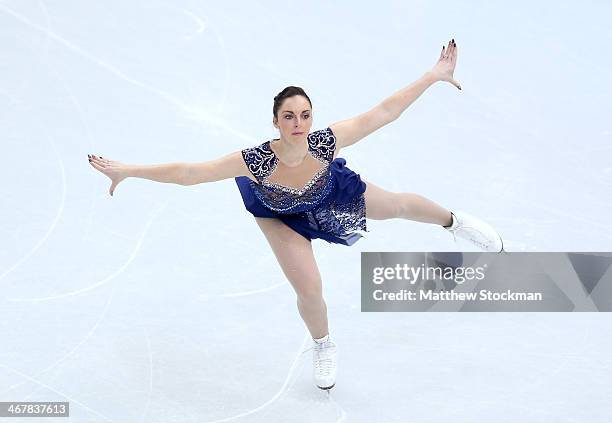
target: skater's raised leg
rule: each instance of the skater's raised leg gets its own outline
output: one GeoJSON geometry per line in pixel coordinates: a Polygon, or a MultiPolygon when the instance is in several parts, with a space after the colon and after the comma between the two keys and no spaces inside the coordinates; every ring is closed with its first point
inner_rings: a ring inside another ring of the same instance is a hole
{"type": "Polygon", "coordinates": [[[491,226],[479,219],[464,212],[458,211],[451,212],[432,201],[420,195],[412,193],[396,193],[387,191],[365,180],[367,189],[364,194],[366,203],[366,218],[380,220],[399,218],[421,222],[441,225],[456,237],[463,238],[485,251],[498,252],[503,251],[503,243],[501,237],[491,226]]]}
{"type": "Polygon", "coordinates": [[[437,224],[443,226],[450,226],[452,223],[451,212],[432,201],[420,195],[413,193],[396,193],[387,191],[369,182],[366,182],[365,201],[366,199],[366,217],[370,219],[379,220],[383,220],[397,218],[407,219],[425,223],[437,224]]]}

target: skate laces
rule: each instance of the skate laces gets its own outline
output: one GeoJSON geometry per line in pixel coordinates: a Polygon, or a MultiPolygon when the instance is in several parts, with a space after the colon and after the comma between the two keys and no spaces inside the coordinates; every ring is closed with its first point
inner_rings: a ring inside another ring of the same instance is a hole
{"type": "MultiPolygon", "coordinates": [[[[470,229],[475,232],[483,238],[481,239],[487,240],[487,236],[483,232],[477,228],[469,226],[465,226],[460,222],[455,229],[447,229],[453,236],[455,244],[457,240],[456,236],[456,232],[461,230],[470,229]]],[[[471,235],[470,231],[463,231],[467,233],[470,240],[475,243],[482,246],[486,246],[490,243],[484,243],[477,239],[473,236],[469,236],[471,235]]]]}
{"type": "Polygon", "coordinates": [[[330,374],[334,367],[334,361],[333,356],[335,352],[335,345],[328,345],[327,341],[326,343],[321,345],[322,346],[317,345],[311,348],[314,352],[314,366],[317,373],[326,376],[330,374]]]}

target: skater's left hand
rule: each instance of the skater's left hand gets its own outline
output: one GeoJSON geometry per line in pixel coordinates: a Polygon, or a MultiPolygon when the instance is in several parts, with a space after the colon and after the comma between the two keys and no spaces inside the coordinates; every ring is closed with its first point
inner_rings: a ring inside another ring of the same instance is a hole
{"type": "Polygon", "coordinates": [[[453,39],[449,41],[447,48],[443,47],[438,61],[430,71],[438,80],[449,82],[461,90],[461,85],[453,77],[453,75],[457,60],[457,46],[453,39]]]}

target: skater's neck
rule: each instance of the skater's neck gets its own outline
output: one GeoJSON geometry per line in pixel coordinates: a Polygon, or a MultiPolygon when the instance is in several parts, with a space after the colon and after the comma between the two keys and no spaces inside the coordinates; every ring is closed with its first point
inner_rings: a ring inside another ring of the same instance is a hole
{"type": "Polygon", "coordinates": [[[289,167],[296,167],[303,163],[308,153],[308,145],[306,140],[300,139],[293,141],[288,141],[281,136],[281,138],[270,141],[270,147],[280,162],[289,167]]]}

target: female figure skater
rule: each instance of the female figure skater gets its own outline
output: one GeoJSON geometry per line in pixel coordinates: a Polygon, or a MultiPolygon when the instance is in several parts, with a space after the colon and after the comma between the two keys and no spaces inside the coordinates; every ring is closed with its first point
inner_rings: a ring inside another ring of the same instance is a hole
{"type": "Polygon", "coordinates": [[[412,193],[392,193],[366,181],[345,166],[346,160],[337,156],[340,150],[353,144],[385,125],[393,121],[430,86],[437,81],[446,81],[461,89],[453,74],[457,58],[457,47],[453,39],[443,48],[436,64],[418,80],[389,97],[366,113],[335,123],[324,129],[310,133],[313,113],[310,99],[301,88],[290,86],[281,91],[274,99],[273,124],[280,132],[279,138],[204,163],[176,163],[157,165],[129,165],[93,155],[88,157],[91,165],[111,179],[110,195],[122,180],[128,177],[140,177],[160,182],[191,185],[234,177],[247,210],[252,213],[270,245],[284,273],[296,292],[298,309],[314,341],[313,352],[314,380],[319,389],[330,389],[335,385],[336,367],[336,346],[329,336],[326,304],[322,295],[322,283],[310,241],[317,238],[349,246],[355,243],[366,229],[366,218],[380,220],[399,218],[440,225],[456,236],[467,239],[484,250],[498,252],[503,249],[502,240],[491,226],[467,214],[448,210],[422,196],[412,193]]]}

